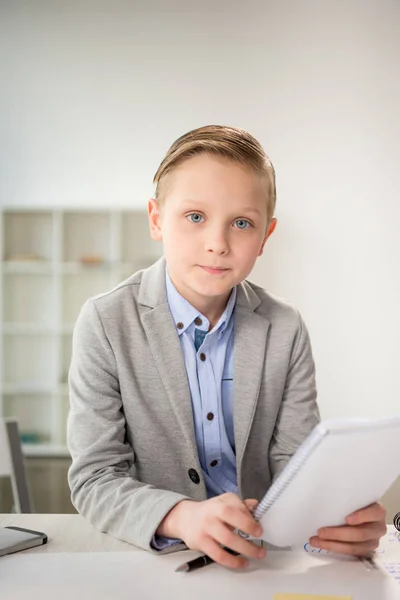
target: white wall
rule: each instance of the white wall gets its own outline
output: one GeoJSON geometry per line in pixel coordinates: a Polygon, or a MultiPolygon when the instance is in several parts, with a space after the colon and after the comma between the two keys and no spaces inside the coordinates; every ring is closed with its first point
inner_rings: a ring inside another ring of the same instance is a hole
{"type": "Polygon", "coordinates": [[[145,206],[154,172],[171,142],[188,129],[212,122],[243,126],[260,139],[276,166],[278,182],[278,227],[252,277],[299,306],[311,332],[317,368],[320,405],[324,417],[351,415],[375,416],[400,413],[399,377],[400,299],[399,255],[400,80],[398,62],[400,54],[400,4],[395,0],[282,1],[226,0],[218,2],[100,1],[8,0],[0,4],[2,70],[0,104],[1,205],[62,206],[145,206]]]}

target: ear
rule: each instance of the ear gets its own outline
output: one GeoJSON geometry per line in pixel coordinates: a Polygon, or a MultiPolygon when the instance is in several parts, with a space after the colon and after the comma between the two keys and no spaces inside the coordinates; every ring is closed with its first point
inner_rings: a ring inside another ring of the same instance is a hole
{"type": "Polygon", "coordinates": [[[258,256],[262,256],[264,247],[267,240],[274,231],[276,227],[277,223],[277,219],[274,217],[269,225],[265,236],[262,243],[258,256]]]}
{"type": "Polygon", "coordinates": [[[151,197],[148,202],[148,215],[150,230],[150,234],[152,239],[158,241],[162,241],[161,220],[159,206],[157,200],[151,197]]]}

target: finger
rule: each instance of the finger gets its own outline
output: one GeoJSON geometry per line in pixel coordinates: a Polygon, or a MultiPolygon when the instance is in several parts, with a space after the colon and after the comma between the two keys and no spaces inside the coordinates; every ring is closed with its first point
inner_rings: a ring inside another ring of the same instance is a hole
{"type": "Polygon", "coordinates": [[[219,507],[218,516],[222,521],[229,525],[234,529],[238,529],[247,534],[256,537],[260,537],[262,534],[262,528],[259,523],[255,520],[249,512],[245,504],[236,496],[235,499],[231,498],[229,502],[221,502],[219,507]]]}
{"type": "Polygon", "coordinates": [[[245,569],[248,565],[248,561],[245,557],[241,556],[235,556],[230,554],[219,545],[216,541],[211,538],[209,538],[202,546],[201,550],[207,554],[215,562],[225,567],[233,569],[245,569]]]}
{"type": "Polygon", "coordinates": [[[336,553],[357,556],[364,556],[368,554],[379,546],[379,539],[371,540],[360,543],[354,543],[338,542],[330,540],[324,540],[314,535],[309,541],[313,547],[318,548],[336,553]]]}
{"type": "Polygon", "coordinates": [[[386,533],[386,525],[382,521],[376,522],[353,526],[345,526],[321,528],[316,532],[319,538],[327,540],[343,542],[364,542],[369,540],[378,539],[386,533]]]}
{"type": "Polygon", "coordinates": [[[250,541],[243,538],[236,534],[224,524],[221,521],[215,524],[212,533],[214,539],[219,543],[228,548],[251,558],[260,559],[266,557],[266,551],[264,547],[261,547],[250,541]]]}
{"type": "Polygon", "coordinates": [[[249,511],[252,513],[254,511],[258,504],[259,503],[257,499],[247,499],[243,501],[249,511]]]}
{"type": "Polygon", "coordinates": [[[346,518],[346,523],[349,525],[356,525],[364,523],[368,523],[381,520],[385,521],[386,517],[386,510],[381,503],[374,503],[351,514],[346,518]]]}

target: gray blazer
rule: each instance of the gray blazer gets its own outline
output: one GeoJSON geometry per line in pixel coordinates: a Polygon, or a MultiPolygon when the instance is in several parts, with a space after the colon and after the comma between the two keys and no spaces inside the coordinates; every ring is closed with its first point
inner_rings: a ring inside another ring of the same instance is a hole
{"type": "MultiPolygon", "coordinates": [[[[180,342],[168,305],[165,286],[165,260],[161,259],[151,267],[135,274],[114,289],[86,302],[77,321],[73,338],[73,353],[69,377],[71,405],[67,429],[68,446],[73,460],[69,473],[72,503],[99,530],[151,551],[150,542],[159,524],[172,507],[183,499],[205,500],[207,496],[196,447],[190,394],[180,342]]],[[[241,497],[261,499],[295,450],[319,420],[316,397],[314,364],[307,330],[297,310],[254,284],[244,281],[239,285],[234,316],[234,426],[239,493],[241,497]]],[[[179,544],[163,552],[183,549],[185,545],[179,544]]]]}

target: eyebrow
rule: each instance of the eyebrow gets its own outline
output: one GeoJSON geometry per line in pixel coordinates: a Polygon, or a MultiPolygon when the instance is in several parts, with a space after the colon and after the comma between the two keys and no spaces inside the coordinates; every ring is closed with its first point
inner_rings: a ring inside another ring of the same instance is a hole
{"type": "Polygon", "coordinates": [[[250,212],[255,213],[259,215],[261,215],[261,213],[257,208],[251,207],[246,207],[242,210],[245,212],[250,212]]]}
{"type": "MultiPolygon", "coordinates": [[[[256,208],[252,207],[243,207],[245,208],[241,209],[241,213],[252,213],[256,214],[260,216],[261,212],[256,208]]],[[[199,203],[199,201],[193,199],[187,198],[186,197],[183,201],[184,204],[193,205],[193,206],[199,203]]]]}

